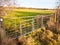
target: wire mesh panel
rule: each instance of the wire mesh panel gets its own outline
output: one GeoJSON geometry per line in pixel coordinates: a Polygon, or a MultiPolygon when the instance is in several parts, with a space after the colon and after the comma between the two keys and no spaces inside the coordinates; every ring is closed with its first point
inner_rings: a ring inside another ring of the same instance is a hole
{"type": "Polygon", "coordinates": [[[43,18],[43,24],[46,28],[47,24],[47,20],[48,22],[50,20],[50,16],[52,15],[48,15],[41,18],[43,18]]]}
{"type": "Polygon", "coordinates": [[[46,27],[47,25],[47,21],[51,20],[50,19],[51,15],[37,15],[39,16],[35,17],[35,21],[34,25],[36,22],[35,29],[37,29],[42,27],[46,27]],[[36,28],[36,26],[37,26],[37,27],[36,28]]]}

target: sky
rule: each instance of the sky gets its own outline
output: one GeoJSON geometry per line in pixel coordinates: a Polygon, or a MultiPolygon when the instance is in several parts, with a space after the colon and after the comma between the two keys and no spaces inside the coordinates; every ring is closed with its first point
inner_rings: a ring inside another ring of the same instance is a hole
{"type": "Polygon", "coordinates": [[[57,0],[16,0],[16,4],[19,6],[23,7],[27,7],[38,8],[55,8],[56,6],[56,4],[57,0]]]}

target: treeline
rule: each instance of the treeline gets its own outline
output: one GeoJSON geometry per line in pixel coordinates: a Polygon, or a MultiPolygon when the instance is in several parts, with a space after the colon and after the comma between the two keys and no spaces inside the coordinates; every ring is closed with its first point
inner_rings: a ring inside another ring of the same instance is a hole
{"type": "Polygon", "coordinates": [[[54,9],[43,8],[34,8],[30,7],[32,8],[22,7],[16,7],[12,6],[14,7],[3,7],[6,8],[11,8],[15,9],[13,8],[18,9],[30,9],[41,10],[56,10],[54,9]]]}

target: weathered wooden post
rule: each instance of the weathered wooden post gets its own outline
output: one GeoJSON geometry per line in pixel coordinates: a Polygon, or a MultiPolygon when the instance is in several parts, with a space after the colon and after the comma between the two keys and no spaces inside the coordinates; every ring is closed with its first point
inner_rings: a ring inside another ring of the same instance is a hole
{"type": "Polygon", "coordinates": [[[44,26],[43,21],[43,14],[41,17],[41,28],[44,26]]]}
{"type": "Polygon", "coordinates": [[[57,25],[57,29],[60,33],[60,5],[59,5],[57,11],[56,17],[57,19],[57,23],[56,21],[57,25]]]}
{"type": "Polygon", "coordinates": [[[7,15],[6,14],[5,9],[4,7],[0,5],[0,28],[4,28],[3,21],[3,16],[7,15]]]}
{"type": "Polygon", "coordinates": [[[3,22],[3,18],[1,16],[0,18],[0,28],[4,28],[3,22]]]}

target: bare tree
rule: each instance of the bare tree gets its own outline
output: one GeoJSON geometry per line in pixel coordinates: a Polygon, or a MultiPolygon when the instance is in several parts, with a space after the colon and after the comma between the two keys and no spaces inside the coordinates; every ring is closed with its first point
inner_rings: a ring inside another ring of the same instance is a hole
{"type": "Polygon", "coordinates": [[[15,5],[15,0],[0,0],[0,17],[6,14],[5,9],[7,9],[3,7],[7,6],[7,7],[15,5]]]}

